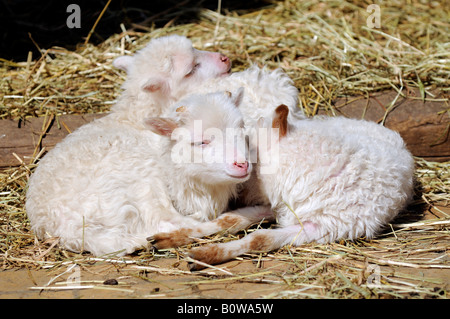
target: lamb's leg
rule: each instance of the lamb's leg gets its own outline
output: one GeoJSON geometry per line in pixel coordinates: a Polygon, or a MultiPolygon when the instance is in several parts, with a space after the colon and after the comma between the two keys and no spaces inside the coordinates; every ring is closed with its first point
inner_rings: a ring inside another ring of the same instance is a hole
{"type": "Polygon", "coordinates": [[[163,249],[185,245],[195,241],[195,239],[210,235],[218,232],[223,231],[233,234],[254,224],[264,219],[271,220],[275,219],[273,213],[269,206],[256,206],[254,207],[247,207],[220,215],[217,219],[200,224],[195,227],[183,228],[170,232],[156,234],[147,238],[154,248],[159,249],[163,249]]]}
{"type": "MultiPolygon", "coordinates": [[[[266,252],[278,249],[288,244],[295,246],[317,239],[319,234],[317,225],[310,222],[306,222],[302,225],[296,225],[275,229],[265,229],[257,230],[243,238],[242,239],[220,244],[212,244],[190,250],[189,256],[194,259],[209,264],[218,264],[229,260],[248,252],[266,252]]],[[[194,270],[204,268],[198,264],[192,262],[189,269],[194,270]]]]}

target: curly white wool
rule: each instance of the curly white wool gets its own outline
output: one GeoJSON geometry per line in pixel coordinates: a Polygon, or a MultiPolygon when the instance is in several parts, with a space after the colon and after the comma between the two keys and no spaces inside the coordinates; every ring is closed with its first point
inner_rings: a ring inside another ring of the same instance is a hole
{"type": "Polygon", "coordinates": [[[261,155],[264,160],[276,162],[276,171],[271,174],[261,174],[261,166],[257,171],[257,182],[260,192],[271,205],[281,227],[304,224],[304,229],[295,236],[286,237],[283,244],[299,244],[311,241],[323,243],[344,239],[372,238],[404,209],[413,194],[414,161],[399,134],[375,123],[340,117],[317,117],[312,119],[300,121],[289,127],[286,136],[280,138],[278,147],[273,147],[261,155]]]}
{"type": "MultiPolygon", "coordinates": [[[[246,180],[251,167],[230,163],[175,163],[171,157],[171,150],[174,142],[167,136],[162,137],[160,149],[153,146],[153,132],[163,135],[180,126],[191,131],[194,121],[201,121],[211,127],[234,128],[235,138],[243,141],[242,116],[227,94],[219,93],[200,96],[194,96],[181,102],[185,115],[181,122],[178,114],[172,112],[169,118],[153,118],[148,127],[153,131],[137,129],[129,125],[107,121],[96,121],[82,127],[71,134],[45,156],[31,177],[27,194],[26,209],[33,230],[39,238],[59,237],[61,246],[73,251],[86,250],[97,256],[113,252],[130,253],[146,243],[146,238],[155,233],[177,229],[181,225],[192,226],[215,217],[226,209],[230,198],[236,195],[236,184],[246,180]],[[169,127],[162,127],[169,122],[169,127]]],[[[234,161],[245,163],[245,149],[236,149],[234,161]]],[[[185,142],[187,147],[195,148],[205,156],[210,150],[191,144],[190,140],[185,142]]]]}

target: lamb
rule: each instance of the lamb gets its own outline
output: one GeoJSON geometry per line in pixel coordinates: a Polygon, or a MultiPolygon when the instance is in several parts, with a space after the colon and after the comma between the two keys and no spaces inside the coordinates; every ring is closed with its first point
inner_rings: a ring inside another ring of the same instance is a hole
{"type": "Polygon", "coordinates": [[[193,88],[213,78],[225,78],[231,73],[231,60],[221,53],[203,51],[193,48],[192,43],[187,37],[176,35],[171,35],[153,39],[133,56],[124,56],[116,58],[113,63],[114,66],[127,72],[127,78],[123,85],[123,93],[111,110],[112,115],[108,118],[117,121],[123,121],[142,129],[146,129],[143,119],[152,116],[159,116],[165,111],[167,107],[189,94],[193,88]]]}
{"type": "MultiPolygon", "coordinates": [[[[276,110],[271,126],[279,131],[279,138],[270,141],[269,145],[259,145],[259,162],[254,169],[255,175],[248,183],[254,187],[247,191],[257,193],[248,197],[247,204],[270,204],[275,216],[271,217],[267,214],[266,219],[276,219],[279,227],[275,229],[258,229],[242,239],[222,244],[208,245],[190,250],[190,256],[196,260],[210,264],[220,263],[249,251],[271,251],[289,244],[295,246],[314,241],[318,243],[327,243],[342,239],[352,240],[361,237],[372,238],[404,208],[412,197],[414,165],[413,159],[399,134],[375,123],[339,117],[335,118],[320,117],[306,120],[290,125],[287,120],[288,107],[280,105],[276,110]],[[268,174],[262,173],[264,167],[274,166],[275,170],[268,174]]],[[[187,229],[177,231],[177,241],[167,242],[170,233],[155,234],[150,240],[155,247],[172,247],[194,241],[196,237],[208,235],[229,228],[232,234],[258,221],[251,215],[236,214],[232,212],[223,214],[216,220],[210,221],[196,227],[195,232],[187,229]],[[223,223],[224,220],[232,221],[232,225],[223,223]]],[[[197,264],[191,264],[192,269],[202,268],[197,264]]]]}
{"type": "MultiPolygon", "coordinates": [[[[173,35],[154,39],[134,56],[119,57],[114,62],[115,66],[127,71],[128,77],[124,84],[125,90],[110,114],[82,127],[65,139],[45,156],[32,176],[28,187],[26,207],[32,226],[40,238],[45,237],[47,232],[56,236],[61,235],[63,244],[75,251],[90,248],[97,254],[123,247],[130,252],[136,243],[142,241],[128,236],[123,245],[119,242],[124,238],[118,226],[126,219],[133,223],[133,219],[125,217],[133,210],[131,205],[129,210],[121,200],[132,193],[138,183],[131,187],[129,193],[125,192],[122,199],[115,191],[113,179],[116,183],[127,178],[128,171],[119,172],[120,164],[137,161],[140,156],[145,159],[149,156],[148,163],[152,163],[161,143],[159,135],[150,132],[144,118],[159,116],[177,100],[186,94],[190,87],[196,86],[212,77],[228,77],[231,67],[231,61],[222,54],[197,50],[192,47],[192,42],[185,37],[173,35]],[[89,234],[83,234],[84,242],[80,241],[79,226],[79,215],[85,210],[90,212],[85,221],[99,226],[98,247],[88,244],[89,234]],[[97,207],[103,201],[111,201],[106,207],[116,207],[117,218],[109,218],[102,207],[97,207]],[[101,241],[103,229],[110,226],[113,230],[102,237],[106,240],[101,241]],[[84,186],[91,184],[103,188],[103,192],[84,186]],[[91,206],[87,208],[78,205],[77,200],[91,206]],[[96,196],[106,196],[95,204],[96,196]],[[111,246],[106,242],[116,235],[111,246]],[[106,189],[111,189],[111,194],[107,198],[106,189]]],[[[123,225],[124,229],[135,229],[137,225],[123,225]]],[[[138,174],[137,165],[129,169],[138,174]]],[[[153,174],[150,170],[142,168],[144,173],[153,174]]],[[[155,226],[160,222],[156,219],[155,226]]]]}
{"type": "Polygon", "coordinates": [[[33,231],[39,238],[58,237],[60,245],[74,252],[88,251],[97,256],[113,253],[120,255],[131,253],[147,243],[146,238],[155,233],[173,231],[182,225],[193,227],[220,214],[227,209],[228,202],[236,193],[237,184],[246,181],[253,167],[246,157],[242,115],[236,106],[242,100],[240,95],[230,97],[222,92],[203,95],[193,95],[171,106],[168,117],[153,116],[144,120],[147,130],[131,126],[126,123],[107,121],[81,127],[67,137],[44,157],[29,181],[26,209],[33,231]],[[156,148],[152,146],[154,133],[161,135],[161,148],[156,148]],[[203,160],[190,160],[190,155],[203,160]],[[227,139],[218,137],[227,133],[227,139]]]}
{"type": "Polygon", "coordinates": [[[270,72],[254,65],[244,71],[231,73],[231,61],[223,54],[200,51],[192,48],[192,43],[187,38],[175,35],[152,40],[147,47],[141,50],[132,57],[128,56],[119,57],[113,62],[114,66],[127,72],[128,77],[123,86],[124,92],[117,104],[112,109],[113,116],[121,120],[126,119],[135,125],[145,127],[142,122],[142,118],[165,113],[161,106],[168,105],[184,96],[192,94],[209,93],[219,91],[228,91],[236,94],[240,88],[244,88],[245,92],[240,108],[247,127],[252,127],[260,117],[266,117],[270,115],[275,107],[282,103],[289,107],[291,120],[304,118],[304,114],[298,107],[298,91],[289,77],[280,68],[270,72]],[[163,64],[157,60],[163,58],[163,64]]]}

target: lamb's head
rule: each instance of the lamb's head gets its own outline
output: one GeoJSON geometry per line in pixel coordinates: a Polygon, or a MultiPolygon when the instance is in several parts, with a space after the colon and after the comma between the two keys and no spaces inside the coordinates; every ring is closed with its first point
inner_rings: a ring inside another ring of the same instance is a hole
{"type": "Polygon", "coordinates": [[[167,137],[166,146],[171,162],[170,164],[191,178],[207,184],[235,184],[243,182],[248,179],[252,166],[247,157],[247,147],[244,135],[244,124],[242,116],[237,106],[240,102],[242,95],[242,89],[235,96],[222,92],[203,95],[192,95],[173,106],[173,111],[168,118],[155,117],[147,119],[146,123],[153,132],[167,137]]]}
{"type": "Polygon", "coordinates": [[[133,56],[123,56],[116,59],[113,64],[116,67],[125,70],[128,76],[123,89],[134,92],[136,95],[141,93],[150,94],[161,102],[168,102],[168,99],[173,101],[177,100],[193,89],[192,88],[209,79],[222,76],[226,76],[230,73],[231,67],[231,62],[229,58],[220,53],[203,51],[193,48],[191,41],[183,36],[173,35],[152,39],[148,45],[139,51],[133,56]]]}

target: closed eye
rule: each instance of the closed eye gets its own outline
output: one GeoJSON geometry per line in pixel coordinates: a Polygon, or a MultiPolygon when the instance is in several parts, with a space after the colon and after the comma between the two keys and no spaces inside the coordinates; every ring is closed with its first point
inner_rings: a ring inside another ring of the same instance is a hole
{"type": "Polygon", "coordinates": [[[200,65],[200,63],[196,63],[198,64],[195,64],[191,70],[191,71],[188,72],[185,76],[185,77],[189,77],[193,75],[196,71],[200,65]]]}
{"type": "Polygon", "coordinates": [[[209,140],[204,140],[202,141],[190,143],[194,146],[204,147],[211,143],[211,141],[209,140]]]}

